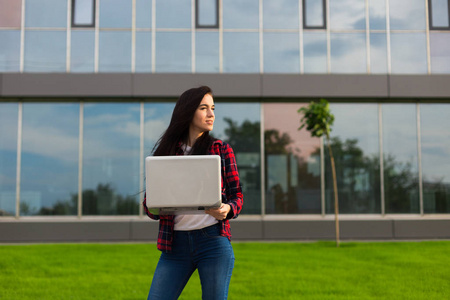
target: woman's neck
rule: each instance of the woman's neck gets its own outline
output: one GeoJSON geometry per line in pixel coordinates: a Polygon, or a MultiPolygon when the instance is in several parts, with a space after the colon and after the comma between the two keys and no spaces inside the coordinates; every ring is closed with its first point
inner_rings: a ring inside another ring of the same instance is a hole
{"type": "Polygon", "coordinates": [[[189,134],[188,139],[186,143],[188,146],[192,147],[195,143],[198,138],[204,133],[202,132],[196,132],[190,131],[189,134]]]}

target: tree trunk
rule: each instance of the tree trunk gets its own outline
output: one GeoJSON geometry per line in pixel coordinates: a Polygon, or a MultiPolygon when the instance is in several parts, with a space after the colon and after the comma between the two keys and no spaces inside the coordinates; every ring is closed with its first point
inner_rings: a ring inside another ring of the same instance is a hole
{"type": "Polygon", "coordinates": [[[336,239],[336,247],[339,247],[340,232],[339,229],[339,210],[338,195],[337,184],[336,173],[334,157],[332,151],[330,143],[330,139],[327,137],[327,142],[330,155],[331,164],[333,181],[334,199],[335,219],[336,239]]]}

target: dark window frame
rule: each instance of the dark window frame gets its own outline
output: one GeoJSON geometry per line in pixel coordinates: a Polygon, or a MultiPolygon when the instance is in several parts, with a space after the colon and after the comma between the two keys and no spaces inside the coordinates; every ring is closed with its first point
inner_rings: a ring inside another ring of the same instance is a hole
{"type": "Polygon", "coordinates": [[[196,0],[195,3],[195,27],[198,29],[218,29],[219,27],[219,0],[215,0],[216,4],[216,23],[213,25],[201,25],[199,22],[199,1],[201,0],[196,0]]]}
{"type": "Polygon", "coordinates": [[[75,21],[75,8],[77,0],[72,0],[71,3],[71,10],[72,8],[71,15],[71,27],[76,28],[93,28],[96,26],[96,22],[95,18],[96,14],[96,1],[98,0],[92,0],[93,9],[92,12],[92,23],[90,24],[76,24],[75,21]]]}
{"type": "Polygon", "coordinates": [[[306,0],[302,0],[302,5],[303,25],[303,29],[327,29],[327,22],[326,18],[327,12],[326,4],[326,0],[322,0],[323,10],[323,26],[308,26],[306,23],[306,0]]]}
{"type": "Polygon", "coordinates": [[[429,29],[432,30],[450,30],[450,0],[447,0],[448,6],[448,11],[449,25],[446,27],[437,27],[433,26],[432,9],[432,0],[428,0],[428,6],[429,24],[429,29]]]}

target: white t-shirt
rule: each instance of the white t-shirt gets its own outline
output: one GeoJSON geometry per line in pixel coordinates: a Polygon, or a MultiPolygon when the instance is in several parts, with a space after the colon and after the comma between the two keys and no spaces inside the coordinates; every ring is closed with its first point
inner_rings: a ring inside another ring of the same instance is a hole
{"type": "MultiPolygon", "coordinates": [[[[193,214],[175,215],[174,222],[174,230],[179,231],[185,231],[201,229],[218,223],[218,220],[208,214],[204,213],[197,214],[193,214]]],[[[185,156],[191,153],[192,148],[188,146],[183,144],[182,147],[185,156]]]]}

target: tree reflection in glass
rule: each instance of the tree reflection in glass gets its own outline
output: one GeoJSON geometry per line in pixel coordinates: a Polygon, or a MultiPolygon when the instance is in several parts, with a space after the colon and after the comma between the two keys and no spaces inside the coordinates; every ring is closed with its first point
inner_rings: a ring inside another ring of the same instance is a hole
{"type": "Polygon", "coordinates": [[[265,152],[266,214],[321,214],[320,187],[320,149],[317,155],[321,140],[312,138],[306,130],[298,131],[298,118],[297,109],[302,105],[289,103],[265,103],[264,110],[265,130],[264,134],[265,152]]]}

